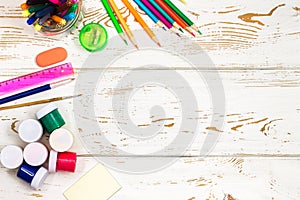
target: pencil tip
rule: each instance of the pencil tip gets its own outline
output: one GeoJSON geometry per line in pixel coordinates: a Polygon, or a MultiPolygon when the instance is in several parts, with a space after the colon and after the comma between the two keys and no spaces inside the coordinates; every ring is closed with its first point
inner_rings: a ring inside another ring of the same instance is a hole
{"type": "Polygon", "coordinates": [[[201,35],[202,35],[202,33],[199,29],[197,32],[201,35]]]}
{"type": "Polygon", "coordinates": [[[161,44],[159,42],[157,43],[160,48],[161,46],[161,44]]]}
{"type": "Polygon", "coordinates": [[[165,27],[161,27],[163,28],[163,30],[167,31],[165,27]]]}
{"type": "Polygon", "coordinates": [[[123,40],[126,45],[128,46],[128,44],[127,40],[123,39],[125,40],[123,40]]]}
{"type": "Polygon", "coordinates": [[[178,33],[175,34],[180,37],[182,36],[178,33]]]}
{"type": "Polygon", "coordinates": [[[190,32],[191,35],[195,37],[197,36],[192,32],[190,32]]]}
{"type": "Polygon", "coordinates": [[[179,29],[183,34],[184,32],[180,27],[179,29]]]}
{"type": "Polygon", "coordinates": [[[139,49],[139,48],[137,44],[135,46],[138,51],[139,49]]]}

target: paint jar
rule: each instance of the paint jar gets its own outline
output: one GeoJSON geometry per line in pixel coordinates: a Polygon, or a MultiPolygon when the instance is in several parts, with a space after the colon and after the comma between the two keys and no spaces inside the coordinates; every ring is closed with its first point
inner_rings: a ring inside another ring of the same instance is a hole
{"type": "Polygon", "coordinates": [[[48,150],[43,144],[36,142],[26,145],[23,154],[25,162],[32,166],[39,166],[43,164],[44,164],[48,157],[48,150]]]}
{"type": "Polygon", "coordinates": [[[4,147],[1,152],[0,157],[1,164],[6,168],[9,169],[15,169],[19,167],[23,162],[23,151],[20,147],[13,145],[9,145],[5,147],[4,147]]]}
{"type": "Polygon", "coordinates": [[[59,129],[54,130],[51,134],[49,138],[49,142],[52,149],[58,152],[63,152],[67,151],[72,147],[73,143],[73,136],[71,132],[63,128],[59,128],[59,129]]]}
{"type": "Polygon", "coordinates": [[[43,128],[39,121],[38,121],[34,119],[27,119],[20,123],[18,130],[18,134],[21,140],[27,143],[30,143],[38,141],[42,137],[43,133],[43,128]]]}
{"type": "Polygon", "coordinates": [[[45,129],[48,133],[52,133],[55,129],[57,129],[61,127],[65,124],[65,122],[63,118],[59,112],[58,109],[57,105],[54,103],[50,103],[37,112],[36,115],[37,118],[41,123],[45,129]]]}
{"type": "Polygon", "coordinates": [[[49,173],[48,174],[48,170],[43,167],[35,166],[31,166],[28,164],[24,162],[19,169],[17,173],[17,177],[18,177],[31,185],[32,188],[38,189],[42,186],[49,173]]]}
{"type": "Polygon", "coordinates": [[[49,172],[51,173],[59,171],[75,172],[77,156],[76,153],[72,152],[57,152],[53,150],[50,151],[49,160],[49,172]]]}

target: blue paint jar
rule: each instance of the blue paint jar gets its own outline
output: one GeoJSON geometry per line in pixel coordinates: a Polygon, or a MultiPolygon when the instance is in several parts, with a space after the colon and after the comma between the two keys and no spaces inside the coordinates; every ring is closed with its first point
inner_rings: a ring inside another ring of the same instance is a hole
{"type": "Polygon", "coordinates": [[[17,177],[18,177],[31,185],[32,188],[38,189],[42,186],[49,173],[48,172],[44,167],[36,166],[31,166],[25,162],[24,162],[19,169],[17,173],[17,177]]]}

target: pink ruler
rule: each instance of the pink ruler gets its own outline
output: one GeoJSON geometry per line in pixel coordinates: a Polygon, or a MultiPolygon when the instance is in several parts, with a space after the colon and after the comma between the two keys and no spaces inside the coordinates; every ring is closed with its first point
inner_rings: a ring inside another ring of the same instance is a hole
{"type": "Polygon", "coordinates": [[[8,80],[1,82],[0,83],[0,96],[33,87],[43,84],[50,83],[56,80],[62,79],[74,75],[74,71],[71,63],[67,63],[59,65],[49,68],[29,74],[28,74],[21,76],[8,80]]]}

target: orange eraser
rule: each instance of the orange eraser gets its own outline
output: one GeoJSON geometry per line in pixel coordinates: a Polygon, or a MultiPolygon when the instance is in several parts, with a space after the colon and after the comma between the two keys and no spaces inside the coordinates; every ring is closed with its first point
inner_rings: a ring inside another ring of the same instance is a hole
{"type": "Polygon", "coordinates": [[[67,58],[67,52],[64,48],[60,47],[56,47],[58,48],[55,48],[42,52],[36,56],[36,61],[37,65],[41,67],[45,67],[63,61],[67,58]]]}

